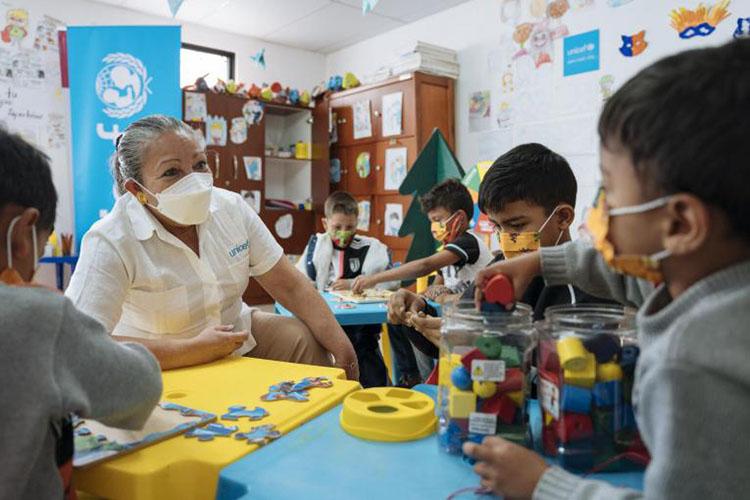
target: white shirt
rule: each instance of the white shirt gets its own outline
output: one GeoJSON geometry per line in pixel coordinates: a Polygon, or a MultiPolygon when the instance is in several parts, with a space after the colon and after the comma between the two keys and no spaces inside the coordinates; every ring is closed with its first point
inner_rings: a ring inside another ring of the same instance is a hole
{"type": "Polygon", "coordinates": [[[492,253],[482,239],[471,231],[467,231],[452,242],[445,245],[444,249],[450,251],[461,258],[457,263],[442,268],[441,272],[443,276],[444,285],[455,293],[462,294],[471,284],[479,271],[487,266],[493,259],[492,253]]]}
{"type": "MultiPolygon", "coordinates": [[[[66,294],[80,310],[100,321],[113,335],[146,338],[190,338],[211,326],[233,324],[235,331],[250,330],[251,309],[241,301],[250,277],[265,274],[283,257],[283,250],[256,213],[235,193],[213,187],[209,218],[198,227],[200,257],[162,226],[155,217],[130,194],[125,194],[118,199],[111,213],[93,225],[83,238],[79,260],[66,294]]],[[[252,335],[241,351],[246,352],[256,345],[252,335]]]]}

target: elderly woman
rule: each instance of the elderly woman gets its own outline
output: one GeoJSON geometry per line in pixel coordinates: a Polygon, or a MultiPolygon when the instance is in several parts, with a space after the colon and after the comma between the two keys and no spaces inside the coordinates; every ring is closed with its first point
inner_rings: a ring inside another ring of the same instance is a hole
{"type": "Polygon", "coordinates": [[[336,365],[345,369],[349,378],[358,378],[358,366],[354,349],[327,306],[308,280],[293,267],[261,219],[236,193],[214,187],[203,140],[186,124],[168,116],[152,115],[132,123],[119,138],[112,164],[119,196],[111,212],[91,227],[81,243],[80,260],[66,293],[79,309],[103,323],[116,339],[141,342],[155,354],[164,369],[206,363],[234,353],[269,359],[330,366],[332,353],[336,365]],[[242,302],[242,295],[252,275],[269,294],[296,315],[294,319],[254,310],[242,302]]]}

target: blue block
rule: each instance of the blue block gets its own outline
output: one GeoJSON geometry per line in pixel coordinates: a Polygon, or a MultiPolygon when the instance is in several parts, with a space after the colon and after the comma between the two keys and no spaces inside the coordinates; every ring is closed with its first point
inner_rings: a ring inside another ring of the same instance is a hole
{"type": "Polygon", "coordinates": [[[457,388],[461,390],[471,390],[472,384],[471,375],[465,367],[461,365],[454,368],[451,373],[451,381],[453,385],[457,388]]]}
{"type": "Polygon", "coordinates": [[[567,384],[563,385],[561,399],[561,408],[565,411],[582,414],[588,414],[591,410],[592,394],[591,390],[567,384]]]}
{"type": "Polygon", "coordinates": [[[594,404],[598,407],[610,407],[621,402],[622,394],[622,385],[620,381],[609,381],[607,382],[599,382],[594,385],[593,392],[594,404]]]}
{"type": "Polygon", "coordinates": [[[583,340],[583,345],[588,351],[594,354],[598,363],[605,363],[611,361],[620,354],[620,340],[616,335],[601,333],[583,340]]]}
{"type": "Polygon", "coordinates": [[[634,345],[623,346],[621,353],[621,361],[620,363],[623,367],[635,365],[635,364],[640,353],[639,347],[634,345]]]}
{"type": "Polygon", "coordinates": [[[626,405],[617,405],[615,408],[615,421],[616,431],[634,429],[636,426],[635,418],[633,408],[631,405],[626,405]]]}

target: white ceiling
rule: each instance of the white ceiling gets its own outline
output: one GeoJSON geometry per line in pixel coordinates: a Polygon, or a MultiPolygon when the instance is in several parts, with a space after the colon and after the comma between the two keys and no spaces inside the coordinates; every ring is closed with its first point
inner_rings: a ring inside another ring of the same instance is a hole
{"type": "MultiPolygon", "coordinates": [[[[176,17],[180,21],[198,24],[242,35],[249,36],[292,47],[325,53],[329,53],[357,42],[404,25],[462,3],[468,0],[380,0],[372,12],[362,16],[362,0],[185,0],[176,17]]],[[[92,0],[99,2],[159,16],[171,17],[167,0],[92,0]]]]}

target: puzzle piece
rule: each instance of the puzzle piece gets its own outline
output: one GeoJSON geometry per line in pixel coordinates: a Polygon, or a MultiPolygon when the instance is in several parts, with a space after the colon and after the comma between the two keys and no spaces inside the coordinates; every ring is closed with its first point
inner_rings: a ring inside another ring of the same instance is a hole
{"type": "Polygon", "coordinates": [[[328,388],[332,387],[333,383],[331,380],[326,377],[309,377],[301,379],[301,381],[293,385],[290,392],[296,392],[305,391],[312,388],[328,388]]]}
{"type": "Polygon", "coordinates": [[[159,405],[162,409],[169,411],[179,411],[182,416],[190,417],[207,418],[212,418],[215,416],[212,414],[204,411],[191,408],[174,403],[168,402],[160,402],[159,405]]]}
{"type": "Polygon", "coordinates": [[[195,428],[189,431],[185,435],[186,438],[196,437],[200,441],[212,441],[216,437],[228,437],[239,429],[237,426],[228,426],[218,423],[209,423],[206,427],[200,428],[195,428]]]}
{"type": "Polygon", "coordinates": [[[260,407],[256,407],[253,409],[249,410],[243,405],[235,405],[228,408],[229,412],[220,417],[225,420],[231,420],[235,421],[242,417],[246,417],[251,420],[259,420],[269,415],[269,413],[264,409],[260,407]]]}
{"type": "Polygon", "coordinates": [[[300,402],[305,402],[309,400],[309,394],[308,390],[314,388],[328,388],[332,387],[333,383],[328,377],[306,377],[298,382],[290,381],[284,381],[269,387],[269,392],[260,398],[264,401],[271,401],[288,400],[300,402]]]}
{"type": "Polygon", "coordinates": [[[247,433],[236,433],[235,438],[239,440],[246,440],[250,444],[255,444],[264,445],[271,441],[276,439],[282,435],[276,428],[275,425],[260,425],[262,426],[252,427],[247,433]]]}
{"type": "Polygon", "coordinates": [[[284,381],[269,387],[269,392],[293,392],[295,383],[292,379],[292,381],[284,381]]]}
{"type": "Polygon", "coordinates": [[[271,401],[288,400],[300,402],[305,402],[309,401],[308,394],[306,391],[292,392],[274,391],[270,391],[270,392],[260,397],[264,401],[271,401]]]}

